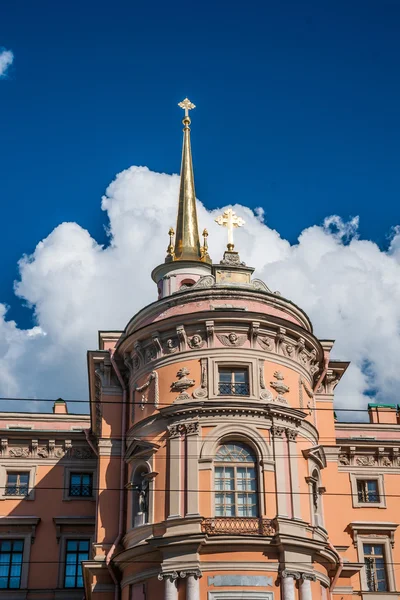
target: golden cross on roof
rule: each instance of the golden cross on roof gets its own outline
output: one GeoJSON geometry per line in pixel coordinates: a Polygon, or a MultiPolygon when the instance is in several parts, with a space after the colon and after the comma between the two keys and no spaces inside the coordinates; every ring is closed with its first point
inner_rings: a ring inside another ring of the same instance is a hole
{"type": "Polygon", "coordinates": [[[232,208],[228,208],[224,213],[216,218],[215,222],[222,226],[227,227],[228,231],[228,243],[227,245],[228,251],[232,251],[234,247],[233,238],[233,229],[243,226],[245,222],[242,218],[236,215],[232,208]]]}
{"type": "Polygon", "coordinates": [[[195,108],[195,105],[187,98],[186,97],[183,101],[178,104],[178,106],[185,110],[185,117],[188,117],[189,115],[189,110],[191,110],[195,108]]]}

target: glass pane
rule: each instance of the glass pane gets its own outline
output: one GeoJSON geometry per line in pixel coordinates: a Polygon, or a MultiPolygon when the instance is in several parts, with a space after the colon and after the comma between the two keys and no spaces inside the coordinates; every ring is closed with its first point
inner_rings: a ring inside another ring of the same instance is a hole
{"type": "Polygon", "coordinates": [[[68,552],[73,551],[77,551],[78,542],[74,540],[68,540],[67,543],[67,550],[68,552]]]}
{"type": "Polygon", "coordinates": [[[12,484],[16,484],[17,480],[18,473],[8,473],[8,478],[7,476],[8,483],[12,484]]]}
{"type": "Polygon", "coordinates": [[[83,580],[82,576],[78,576],[77,581],[77,587],[83,587],[83,580]]]}
{"type": "Polygon", "coordinates": [[[81,481],[81,474],[77,473],[72,473],[71,476],[71,483],[74,485],[80,485],[81,481]]]}
{"type": "Polygon", "coordinates": [[[89,474],[83,474],[82,479],[83,484],[85,485],[89,485],[91,481],[91,475],[89,474]]]}
{"type": "Polygon", "coordinates": [[[2,543],[1,541],[1,546],[0,548],[1,552],[8,551],[12,550],[11,549],[11,542],[9,541],[3,541],[2,543]]]}
{"type": "Polygon", "coordinates": [[[10,562],[10,557],[11,555],[7,553],[2,553],[0,556],[0,565],[7,564],[11,563],[10,562]]]}
{"type": "Polygon", "coordinates": [[[29,482],[29,473],[21,473],[20,476],[20,483],[22,484],[26,484],[26,486],[29,482]]]}
{"type": "Polygon", "coordinates": [[[371,555],[372,553],[372,545],[366,544],[364,546],[364,554],[367,555],[371,555]]]}
{"type": "Polygon", "coordinates": [[[233,376],[234,374],[234,382],[237,383],[247,383],[248,378],[247,375],[247,370],[235,370],[233,376]]]}
{"type": "Polygon", "coordinates": [[[6,577],[0,577],[0,589],[5,589],[7,588],[8,578],[6,577]]]}
{"type": "Polygon", "coordinates": [[[10,572],[11,576],[18,577],[20,576],[21,570],[21,565],[12,565],[11,568],[10,572]]]}
{"type": "Polygon", "coordinates": [[[65,573],[66,577],[71,576],[75,576],[76,570],[76,566],[75,564],[73,565],[66,565],[65,569],[65,573]]]}
{"type": "Polygon", "coordinates": [[[20,586],[20,578],[18,577],[14,577],[10,578],[9,588],[12,589],[18,589],[20,586]]]}
{"type": "Polygon", "coordinates": [[[66,556],[66,563],[69,564],[75,564],[76,562],[76,554],[74,553],[68,553],[66,556]]]}
{"type": "Polygon", "coordinates": [[[221,369],[219,372],[219,381],[222,383],[229,383],[229,385],[232,381],[232,371],[230,370],[225,370],[221,369]]]}
{"type": "Polygon", "coordinates": [[[0,577],[7,577],[9,572],[9,564],[5,564],[7,565],[0,565],[0,577]]]}
{"type": "Polygon", "coordinates": [[[88,552],[89,550],[89,541],[87,540],[81,540],[79,543],[79,549],[80,551],[84,551],[88,552]]]}
{"type": "Polygon", "coordinates": [[[65,577],[65,587],[67,588],[71,588],[75,587],[75,577],[65,577]]]}

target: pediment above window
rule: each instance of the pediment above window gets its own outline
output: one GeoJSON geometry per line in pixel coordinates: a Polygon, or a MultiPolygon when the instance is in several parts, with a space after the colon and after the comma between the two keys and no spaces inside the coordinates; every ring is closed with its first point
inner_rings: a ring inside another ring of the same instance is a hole
{"type": "Polygon", "coordinates": [[[155,454],[160,447],[160,445],[158,444],[142,440],[143,439],[133,438],[130,442],[126,451],[125,460],[130,461],[137,459],[142,459],[147,460],[151,458],[153,454],[155,454]]]}

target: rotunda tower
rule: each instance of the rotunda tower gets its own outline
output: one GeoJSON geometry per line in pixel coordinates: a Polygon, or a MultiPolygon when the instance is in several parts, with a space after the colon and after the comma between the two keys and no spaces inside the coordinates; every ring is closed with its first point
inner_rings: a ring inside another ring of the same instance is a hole
{"type": "MultiPolygon", "coordinates": [[[[278,600],[312,600],[328,598],[330,588],[340,574],[340,556],[329,540],[324,513],[324,473],[329,461],[320,442],[320,435],[334,437],[333,391],[348,364],[329,359],[333,341],[316,339],[308,316],[291,301],[270,290],[241,259],[231,240],[220,262],[212,264],[207,247],[207,231],[200,247],[197,220],[188,113],[194,107],[187,99],[181,104],[185,111],[180,193],[175,239],[171,230],[166,260],[151,274],[158,288],[158,300],[138,311],[121,334],[104,334],[101,352],[91,356],[93,404],[99,426],[102,442],[104,466],[99,475],[117,490],[120,472],[122,494],[110,489],[99,495],[97,535],[97,576],[105,562],[125,600],[278,600]],[[111,537],[102,518],[109,506],[116,507],[111,537]],[[115,344],[109,358],[107,350],[115,344]]],[[[230,229],[241,222],[229,211],[219,221],[230,229]]]]}

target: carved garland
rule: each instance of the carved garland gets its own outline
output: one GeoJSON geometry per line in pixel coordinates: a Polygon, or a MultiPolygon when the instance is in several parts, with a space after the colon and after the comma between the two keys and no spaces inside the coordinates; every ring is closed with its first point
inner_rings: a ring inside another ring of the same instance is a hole
{"type": "MultiPolygon", "coordinates": [[[[133,389],[133,393],[137,392],[141,393],[148,389],[152,382],[154,381],[154,388],[155,386],[154,395],[154,406],[158,408],[159,402],[159,392],[158,379],[158,375],[157,371],[152,371],[149,376],[147,382],[140,387],[136,385],[133,389]]],[[[139,404],[141,410],[144,410],[144,405],[148,402],[148,398],[143,394],[142,394],[140,403],[139,404]]]]}

